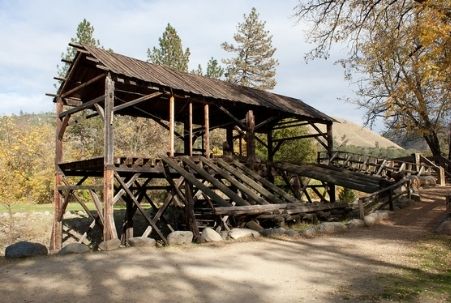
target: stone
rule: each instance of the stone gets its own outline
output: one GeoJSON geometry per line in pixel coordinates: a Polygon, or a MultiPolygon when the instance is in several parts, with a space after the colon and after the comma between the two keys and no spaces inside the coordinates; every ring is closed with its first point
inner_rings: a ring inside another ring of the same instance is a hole
{"type": "Polygon", "coordinates": [[[377,215],[379,222],[383,220],[384,220],[388,219],[391,213],[391,211],[383,210],[378,210],[374,212],[378,214],[377,215]]]}
{"type": "Polygon", "coordinates": [[[366,216],[365,216],[363,220],[364,220],[365,225],[369,227],[379,223],[379,218],[377,213],[372,213],[366,216]]]}
{"type": "Polygon", "coordinates": [[[147,238],[137,237],[132,237],[127,240],[127,243],[132,247],[156,247],[156,241],[155,239],[146,237],[147,238]]]}
{"type": "Polygon", "coordinates": [[[229,238],[229,231],[225,230],[224,230],[220,232],[220,234],[223,240],[228,240],[229,238]]]}
{"type": "Polygon", "coordinates": [[[436,232],[440,234],[451,235],[451,219],[449,219],[444,221],[443,221],[436,230],[436,232]]]}
{"type": "Polygon", "coordinates": [[[121,241],[118,239],[109,239],[111,240],[103,241],[99,244],[99,250],[106,251],[114,250],[119,248],[121,244],[121,241]]]}
{"type": "Polygon", "coordinates": [[[347,226],[343,223],[339,222],[325,222],[318,225],[318,232],[324,234],[332,234],[339,233],[343,232],[347,230],[347,226]]]}
{"type": "Polygon", "coordinates": [[[90,248],[87,246],[83,244],[79,243],[71,243],[66,245],[59,251],[59,255],[77,254],[81,254],[86,253],[90,251],[90,248]]]}
{"type": "Polygon", "coordinates": [[[365,224],[364,220],[358,219],[354,219],[350,220],[347,224],[348,228],[353,228],[364,227],[365,225],[365,224]]]}
{"type": "Polygon", "coordinates": [[[246,226],[247,228],[260,232],[265,229],[260,225],[260,224],[253,220],[252,220],[248,222],[247,221],[246,226]]]}
{"type": "Polygon", "coordinates": [[[223,241],[223,238],[221,236],[221,235],[211,228],[207,227],[202,231],[200,239],[201,239],[201,242],[218,242],[223,241]]]}
{"type": "Polygon", "coordinates": [[[39,243],[36,243],[24,241],[20,241],[20,242],[15,243],[6,247],[5,252],[5,257],[8,258],[19,258],[48,255],[48,252],[47,247],[39,243]]]}
{"type": "Polygon", "coordinates": [[[301,221],[303,222],[307,222],[313,224],[314,224],[318,223],[318,219],[316,215],[317,214],[310,213],[312,214],[304,214],[301,221]]]}
{"type": "Polygon", "coordinates": [[[260,236],[260,233],[254,230],[245,228],[233,228],[229,233],[229,235],[231,238],[236,240],[237,239],[243,238],[252,237],[256,238],[260,236]]]}
{"type": "Polygon", "coordinates": [[[301,234],[303,236],[307,238],[312,238],[318,235],[318,226],[313,226],[304,230],[301,234]]]}
{"type": "Polygon", "coordinates": [[[189,244],[192,242],[193,238],[193,233],[190,231],[174,231],[169,234],[167,238],[169,245],[184,245],[189,244]]]}
{"type": "Polygon", "coordinates": [[[296,238],[300,236],[299,234],[300,233],[296,231],[291,229],[288,229],[285,234],[287,236],[292,238],[296,238]]]}

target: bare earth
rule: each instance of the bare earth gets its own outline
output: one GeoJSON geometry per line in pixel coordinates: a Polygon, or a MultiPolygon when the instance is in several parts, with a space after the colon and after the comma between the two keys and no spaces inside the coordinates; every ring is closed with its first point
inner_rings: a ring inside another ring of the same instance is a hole
{"type": "Polygon", "coordinates": [[[256,241],[238,242],[215,245],[195,245],[181,248],[145,249],[128,248],[106,253],[66,256],[55,256],[15,261],[0,260],[0,302],[198,302],[356,302],[371,301],[371,294],[379,291],[376,276],[396,272],[402,269],[413,269],[417,266],[411,254],[416,241],[430,234],[444,213],[443,194],[451,194],[451,187],[423,190],[423,200],[406,209],[396,211],[388,221],[381,225],[370,228],[361,228],[344,234],[312,239],[290,240],[261,239],[256,241]]]}

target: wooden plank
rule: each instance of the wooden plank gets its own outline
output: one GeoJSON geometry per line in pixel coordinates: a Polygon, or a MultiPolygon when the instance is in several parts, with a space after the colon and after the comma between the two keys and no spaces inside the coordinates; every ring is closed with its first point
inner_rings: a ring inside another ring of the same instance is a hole
{"type": "Polygon", "coordinates": [[[59,117],[62,118],[68,115],[72,115],[73,114],[89,108],[93,106],[97,103],[104,101],[105,97],[104,95],[103,95],[86,102],[85,102],[81,105],[77,107],[72,108],[66,111],[59,114],[59,117]]]}
{"type": "Polygon", "coordinates": [[[254,114],[252,110],[248,110],[246,117],[247,130],[246,134],[247,138],[246,137],[247,147],[247,163],[251,169],[253,169],[255,165],[256,158],[255,151],[254,131],[255,125],[255,119],[254,114]]]}
{"type": "Polygon", "coordinates": [[[266,189],[258,183],[256,182],[252,179],[248,177],[242,172],[238,169],[234,168],[222,159],[216,159],[217,163],[223,168],[233,175],[239,180],[248,186],[249,186],[255,190],[268,200],[274,203],[285,203],[287,202],[282,200],[277,197],[277,196],[266,189]]]}
{"type": "Polygon", "coordinates": [[[190,173],[183,168],[178,165],[175,161],[167,157],[162,157],[162,160],[167,164],[173,169],[175,170],[188,181],[198,188],[211,198],[214,201],[220,205],[225,206],[229,206],[230,204],[212,190],[205,185],[196,178],[190,173]]]}
{"type": "Polygon", "coordinates": [[[149,225],[154,229],[162,240],[168,245],[167,240],[160,230],[154,223],[141,206],[139,202],[126,185],[122,179],[116,171],[114,175],[122,188],[123,188],[128,196],[133,202],[142,215],[146,220],[149,225]]]}
{"type": "Polygon", "coordinates": [[[261,183],[273,192],[277,193],[279,195],[292,203],[299,203],[300,201],[296,199],[283,190],[278,187],[274,184],[270,182],[256,173],[255,171],[251,170],[244,165],[240,163],[236,160],[235,160],[231,163],[235,166],[239,168],[247,174],[249,175],[255,180],[261,183]]]}
{"type": "Polygon", "coordinates": [[[222,169],[217,166],[210,160],[201,157],[200,159],[202,163],[206,164],[208,166],[212,169],[218,174],[228,181],[234,186],[237,188],[249,198],[256,202],[258,204],[269,204],[266,200],[256,194],[256,193],[233,177],[228,171],[222,169]]]}
{"type": "Polygon", "coordinates": [[[96,76],[85,82],[69,90],[60,96],[63,98],[64,98],[71,95],[72,94],[79,91],[80,90],[91,84],[96,82],[106,77],[106,74],[101,74],[97,76],[96,76]]]}
{"type": "Polygon", "coordinates": [[[246,201],[225,185],[217,179],[209,174],[207,171],[192,161],[191,159],[185,157],[181,160],[214,186],[220,190],[226,195],[233,201],[235,202],[239,205],[250,205],[250,203],[246,201]]]}
{"type": "Polygon", "coordinates": [[[174,157],[175,151],[175,140],[174,136],[175,126],[175,120],[174,113],[175,115],[174,106],[174,97],[172,94],[169,99],[169,146],[169,155],[170,157],[174,157]]]}
{"type": "Polygon", "coordinates": [[[185,182],[185,194],[187,202],[184,209],[187,223],[193,233],[193,238],[196,242],[200,240],[200,234],[196,219],[195,220],[194,208],[194,204],[195,202],[193,198],[192,187],[191,183],[185,182]]]}
{"type": "Polygon", "coordinates": [[[162,95],[162,93],[160,92],[153,92],[153,93],[140,97],[131,101],[129,101],[120,105],[115,106],[113,109],[114,113],[115,112],[122,110],[131,106],[135,106],[135,105],[140,103],[157,97],[162,95]]]}
{"type": "Polygon", "coordinates": [[[104,224],[103,211],[102,204],[99,197],[98,197],[97,193],[93,190],[89,190],[90,195],[95,206],[101,222],[102,224],[103,226],[104,224]]]}
{"type": "Polygon", "coordinates": [[[205,104],[204,105],[204,145],[203,147],[205,151],[205,155],[208,159],[210,156],[210,134],[209,130],[210,126],[209,107],[209,104],[207,103],[205,104]]]}

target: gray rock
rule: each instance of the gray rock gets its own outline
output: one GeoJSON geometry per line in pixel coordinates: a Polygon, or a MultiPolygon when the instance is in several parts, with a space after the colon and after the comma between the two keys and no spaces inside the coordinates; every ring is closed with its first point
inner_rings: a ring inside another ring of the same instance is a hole
{"type": "Polygon", "coordinates": [[[71,243],[66,245],[57,253],[61,255],[76,254],[81,254],[86,253],[90,251],[90,248],[87,246],[83,244],[79,243],[71,243]]]}
{"type": "Polygon", "coordinates": [[[377,213],[378,218],[379,222],[383,220],[384,220],[388,219],[391,213],[391,211],[383,210],[378,210],[374,212],[377,213]]]}
{"type": "Polygon", "coordinates": [[[43,255],[47,255],[48,253],[47,247],[39,243],[36,243],[24,241],[21,241],[14,244],[8,246],[5,250],[5,257],[8,258],[20,258],[38,256],[43,255]]]}
{"type": "Polygon", "coordinates": [[[212,228],[206,227],[202,232],[201,237],[201,241],[204,242],[218,242],[223,241],[223,239],[220,234],[219,234],[214,230],[212,228]]]}
{"type": "Polygon", "coordinates": [[[451,235],[451,219],[449,219],[444,221],[443,221],[436,230],[437,233],[448,235],[451,235]]]}
{"type": "Polygon", "coordinates": [[[229,238],[229,232],[226,230],[224,230],[220,232],[220,234],[223,240],[228,240],[229,238]]]}
{"type": "Polygon", "coordinates": [[[110,239],[112,240],[102,241],[99,245],[99,249],[103,251],[107,251],[114,250],[119,248],[121,244],[121,241],[118,239],[110,239]]]}
{"type": "Polygon", "coordinates": [[[261,234],[262,235],[266,237],[278,237],[283,236],[287,234],[288,230],[282,227],[277,227],[279,228],[269,228],[265,229],[260,232],[261,234]]]}
{"type": "Polygon", "coordinates": [[[348,225],[348,228],[356,228],[365,226],[365,224],[364,220],[358,219],[353,219],[349,221],[347,225],[348,225]]]}
{"type": "Polygon", "coordinates": [[[253,220],[252,220],[248,222],[247,221],[246,226],[247,228],[260,232],[265,229],[260,225],[260,224],[253,220]]]}
{"type": "Polygon", "coordinates": [[[147,238],[137,237],[133,237],[127,240],[127,241],[130,246],[135,247],[155,247],[156,245],[156,241],[155,239],[146,237],[147,238]]]}
{"type": "Polygon", "coordinates": [[[379,217],[377,213],[372,213],[364,217],[364,221],[365,225],[369,227],[379,223],[379,217]]]}
{"type": "Polygon", "coordinates": [[[319,234],[318,230],[318,226],[313,226],[308,228],[301,233],[301,235],[307,238],[312,238],[318,235],[319,234]]]}
{"type": "Polygon", "coordinates": [[[347,226],[343,223],[339,222],[324,222],[319,225],[318,228],[319,233],[326,234],[332,234],[339,233],[343,232],[347,230],[347,226]]]}
{"type": "Polygon", "coordinates": [[[237,239],[249,237],[253,237],[256,238],[260,236],[260,233],[256,231],[250,229],[244,228],[234,228],[230,231],[229,235],[231,238],[236,240],[237,239]]]}
{"type": "Polygon", "coordinates": [[[285,234],[287,236],[292,238],[296,238],[300,236],[299,234],[300,233],[296,231],[291,229],[288,229],[285,234]]]}
{"type": "Polygon", "coordinates": [[[174,231],[169,234],[167,240],[168,238],[168,240],[169,245],[182,245],[189,244],[192,242],[193,238],[193,233],[190,231],[174,231]]]}

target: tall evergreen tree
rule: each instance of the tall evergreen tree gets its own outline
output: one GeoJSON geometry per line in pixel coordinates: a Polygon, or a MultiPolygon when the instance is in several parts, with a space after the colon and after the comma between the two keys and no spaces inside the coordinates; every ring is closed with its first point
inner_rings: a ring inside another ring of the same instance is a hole
{"type": "Polygon", "coordinates": [[[188,47],[183,52],[182,42],[175,29],[168,23],[167,27],[163,33],[162,37],[159,38],[159,48],[153,47],[153,50],[147,49],[148,61],[155,64],[164,65],[184,72],[188,72],[188,67],[190,52],[188,47]]]}
{"type": "Polygon", "coordinates": [[[219,65],[218,61],[212,57],[211,57],[207,64],[206,77],[207,77],[215,79],[220,79],[224,74],[224,69],[223,67],[219,65]]]}
{"type": "Polygon", "coordinates": [[[254,7],[248,16],[244,15],[244,22],[238,24],[238,31],[234,36],[236,45],[225,42],[222,45],[223,49],[234,54],[234,58],[224,60],[226,66],[226,76],[229,81],[236,84],[263,89],[272,89],[276,84],[275,75],[278,62],[273,56],[276,50],[272,45],[272,36],[265,29],[266,22],[259,20],[259,15],[254,7]]]}
{"type": "MultiPolygon", "coordinates": [[[[84,19],[77,25],[76,35],[70,39],[70,42],[99,47],[101,42],[94,38],[94,28],[88,20],[84,19]]],[[[71,47],[67,47],[66,52],[61,54],[61,58],[68,60],[73,60],[76,53],[75,49],[71,47]]],[[[60,77],[64,77],[66,74],[69,66],[66,64],[61,65],[63,66],[58,65],[57,67],[58,71],[57,72],[60,77]]]]}

